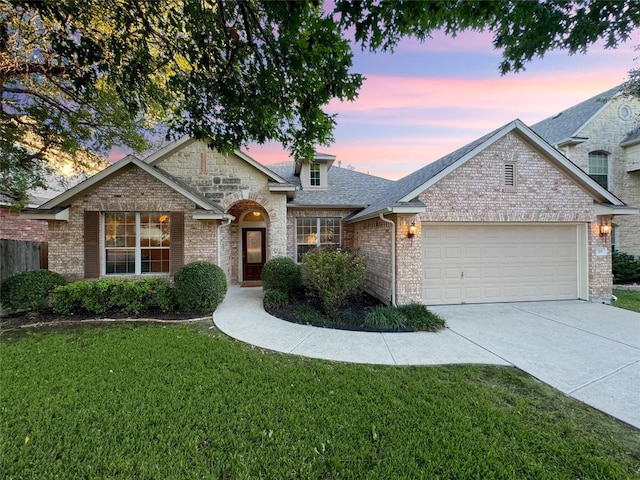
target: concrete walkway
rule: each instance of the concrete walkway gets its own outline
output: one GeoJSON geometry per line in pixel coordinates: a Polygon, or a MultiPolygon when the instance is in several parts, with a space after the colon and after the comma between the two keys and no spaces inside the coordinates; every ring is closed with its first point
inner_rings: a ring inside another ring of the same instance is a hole
{"type": "Polygon", "coordinates": [[[345,331],[295,324],[272,317],[262,309],[262,289],[230,286],[225,299],[213,315],[214,322],[221,331],[238,340],[270,350],[314,358],[354,363],[394,365],[485,364],[516,366],[567,394],[640,428],[640,314],[602,305],[579,301],[447,306],[429,308],[447,320],[448,328],[437,333],[378,333],[345,331]]]}

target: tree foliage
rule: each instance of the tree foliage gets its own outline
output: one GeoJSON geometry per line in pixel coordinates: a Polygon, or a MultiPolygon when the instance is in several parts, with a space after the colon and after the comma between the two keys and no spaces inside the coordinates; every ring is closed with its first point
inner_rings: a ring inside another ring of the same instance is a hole
{"type": "Polygon", "coordinates": [[[640,23],[640,4],[630,1],[565,0],[527,1],[394,0],[336,1],[329,6],[318,1],[196,0],[68,0],[20,1],[0,2],[0,75],[2,82],[2,108],[0,112],[0,189],[18,196],[43,183],[43,176],[54,157],[67,153],[77,158],[83,148],[101,154],[116,146],[140,151],[149,147],[149,139],[164,135],[174,137],[185,134],[210,141],[212,147],[227,152],[252,142],[279,141],[297,158],[310,158],[315,145],[331,143],[335,118],[322,110],[331,99],[354,100],[364,77],[352,71],[352,48],[391,50],[407,35],[426,41],[434,31],[441,30],[452,36],[468,29],[491,31],[495,47],[504,52],[500,72],[520,71],[528,61],[556,48],[581,53],[599,39],[612,49],[627,38],[640,23]]]}

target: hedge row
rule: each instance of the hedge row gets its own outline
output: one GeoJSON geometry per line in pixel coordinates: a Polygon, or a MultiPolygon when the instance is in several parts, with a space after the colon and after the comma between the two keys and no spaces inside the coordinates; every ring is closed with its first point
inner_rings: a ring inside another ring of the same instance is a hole
{"type": "Polygon", "coordinates": [[[43,312],[49,310],[61,315],[92,314],[138,315],[159,310],[165,312],[170,311],[212,313],[223,300],[226,293],[226,278],[224,272],[216,265],[206,262],[193,262],[182,267],[175,275],[173,288],[160,278],[128,279],[106,278],[94,281],[79,281],[67,284],[64,278],[59,274],[45,270],[30,271],[17,273],[5,280],[0,288],[2,305],[14,311],[26,311],[43,312]]]}

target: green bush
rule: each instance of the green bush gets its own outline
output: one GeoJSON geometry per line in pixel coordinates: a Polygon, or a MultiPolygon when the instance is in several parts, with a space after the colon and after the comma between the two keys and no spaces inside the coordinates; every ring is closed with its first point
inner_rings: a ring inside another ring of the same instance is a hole
{"type": "Polygon", "coordinates": [[[294,262],[291,258],[285,257],[276,257],[266,262],[262,269],[261,278],[265,292],[271,290],[277,290],[289,295],[293,295],[296,290],[300,288],[301,280],[300,266],[294,262]]]}
{"type": "Polygon", "coordinates": [[[96,281],[79,281],[57,288],[52,294],[52,308],[55,313],[66,315],[82,314],[104,314],[108,313],[120,315],[138,315],[158,308],[163,311],[173,310],[174,298],[171,287],[161,279],[157,278],[137,279],[115,279],[107,278],[96,281]]]}
{"type": "Polygon", "coordinates": [[[264,293],[263,304],[265,308],[275,308],[284,306],[288,304],[289,300],[287,294],[279,290],[266,290],[264,293]]]}
{"type": "Polygon", "coordinates": [[[373,309],[365,318],[364,325],[368,327],[381,328],[389,328],[389,329],[406,327],[407,319],[397,308],[389,306],[380,306],[373,309]]]}
{"type": "Polygon", "coordinates": [[[407,320],[406,326],[414,328],[418,330],[427,331],[436,331],[445,328],[445,321],[438,315],[430,311],[423,305],[415,303],[411,303],[411,304],[398,307],[398,309],[407,320]]]}
{"type": "Polygon", "coordinates": [[[67,283],[64,277],[57,273],[47,270],[33,270],[16,273],[7,278],[2,284],[0,288],[0,298],[2,305],[14,311],[29,310],[37,311],[46,309],[49,305],[49,297],[51,292],[57,287],[67,283]]]}
{"type": "Polygon", "coordinates": [[[307,252],[304,257],[301,271],[304,285],[310,295],[320,299],[326,312],[332,312],[343,305],[349,297],[362,291],[364,285],[365,265],[365,258],[355,250],[338,250],[327,248],[321,248],[307,252]]]}
{"type": "Polygon", "coordinates": [[[612,267],[615,284],[621,284],[640,283],[640,257],[636,257],[630,254],[616,251],[612,251],[612,267]]]}
{"type": "Polygon", "coordinates": [[[427,310],[425,306],[413,303],[408,305],[397,307],[387,306],[381,307],[377,307],[368,314],[364,321],[364,325],[369,327],[397,329],[398,328],[412,328],[423,331],[436,331],[445,327],[445,323],[443,319],[437,315],[427,310]]]}
{"type": "Polygon", "coordinates": [[[207,313],[213,312],[222,301],[226,293],[227,288],[226,277],[223,270],[215,264],[202,261],[185,264],[174,276],[174,285],[177,305],[179,310],[184,311],[197,311],[207,313]]]}

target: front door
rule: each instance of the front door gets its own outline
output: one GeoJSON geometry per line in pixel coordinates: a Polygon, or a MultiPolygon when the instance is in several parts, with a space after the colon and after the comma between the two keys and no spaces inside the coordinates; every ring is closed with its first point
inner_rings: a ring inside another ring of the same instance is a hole
{"type": "Polygon", "coordinates": [[[256,281],[261,279],[261,273],[263,266],[266,261],[266,228],[242,228],[242,247],[243,281],[256,281]]]}

